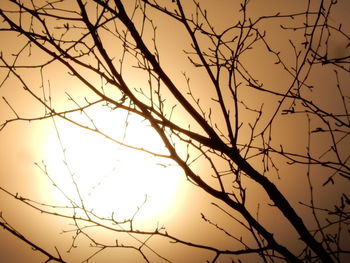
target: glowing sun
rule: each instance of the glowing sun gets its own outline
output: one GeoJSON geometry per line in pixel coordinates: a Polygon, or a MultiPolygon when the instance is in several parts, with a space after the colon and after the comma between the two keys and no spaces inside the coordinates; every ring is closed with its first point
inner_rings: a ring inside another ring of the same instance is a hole
{"type": "MultiPolygon", "coordinates": [[[[108,217],[112,215],[116,219],[121,220],[131,218],[136,214],[135,219],[144,221],[155,220],[159,217],[170,216],[176,210],[176,203],[180,197],[179,190],[180,169],[169,160],[142,151],[129,148],[113,142],[98,134],[62,120],[55,120],[56,127],[47,132],[44,146],[45,152],[45,161],[48,175],[57,187],[55,191],[50,193],[54,201],[62,201],[82,206],[102,217],[108,217]]],[[[150,127],[148,123],[139,117],[127,116],[125,112],[117,112],[95,109],[89,116],[94,119],[99,130],[105,132],[110,136],[123,143],[147,149],[160,154],[167,154],[166,149],[154,130],[150,127]]],[[[87,125],[89,121],[80,114],[71,118],[87,125]]]]}

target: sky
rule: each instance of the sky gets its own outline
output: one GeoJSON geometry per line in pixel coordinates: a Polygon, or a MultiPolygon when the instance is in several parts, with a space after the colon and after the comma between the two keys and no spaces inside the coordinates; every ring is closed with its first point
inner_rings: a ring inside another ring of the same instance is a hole
{"type": "MultiPolygon", "coordinates": [[[[175,232],[182,238],[208,245],[229,249],[238,246],[236,242],[201,218],[202,214],[227,228],[235,235],[249,236],[232,222],[231,218],[211,203],[216,201],[187,180],[181,168],[171,160],[126,148],[100,135],[58,118],[41,120],[10,122],[0,133],[0,186],[4,189],[37,202],[62,206],[68,206],[67,196],[73,201],[79,203],[79,193],[86,201],[85,205],[103,216],[108,216],[114,210],[116,218],[122,220],[130,217],[141,207],[135,218],[135,226],[150,229],[164,225],[170,233],[175,232]],[[79,185],[79,192],[75,185],[76,181],[79,185]]],[[[63,252],[67,262],[81,262],[90,256],[94,250],[88,250],[89,240],[80,236],[76,241],[79,246],[70,250],[74,228],[69,220],[42,214],[18,202],[1,191],[0,195],[2,216],[17,229],[55,254],[55,247],[63,252]]],[[[161,14],[150,11],[157,24],[157,38],[161,62],[176,86],[187,87],[183,72],[190,77],[191,91],[194,97],[200,97],[204,110],[211,106],[213,95],[208,88],[209,80],[202,68],[192,67],[183,51],[190,49],[189,39],[182,30],[161,14]]],[[[106,135],[124,143],[164,155],[168,152],[148,123],[140,118],[129,116],[124,112],[98,104],[87,111],[88,115],[79,112],[69,115],[72,120],[91,127],[96,124],[106,135]]],[[[38,95],[48,98],[56,110],[70,109],[79,104],[96,99],[96,95],[84,88],[64,67],[54,64],[45,68],[43,82],[39,70],[21,69],[17,71],[38,95]]],[[[44,115],[45,109],[32,98],[14,78],[10,78],[0,86],[0,95],[4,98],[0,103],[0,124],[18,114],[25,119],[44,115]]],[[[242,179],[251,194],[247,201],[251,210],[258,212],[257,201],[261,200],[260,215],[262,222],[269,228],[273,228],[277,238],[283,243],[295,249],[302,247],[295,232],[284,233],[286,228],[281,215],[275,212],[263,190],[248,179],[242,179]]],[[[271,168],[268,175],[285,194],[301,215],[309,213],[305,207],[298,205],[299,201],[309,201],[309,188],[304,168],[297,165],[292,169],[281,160],[280,168],[281,180],[271,168]]],[[[257,45],[252,52],[242,58],[251,73],[272,90],[284,89],[292,79],[277,65],[273,65],[271,55],[265,55],[263,46],[257,45]]],[[[306,133],[308,128],[306,120],[297,116],[289,118],[277,118],[273,138],[274,143],[282,142],[289,151],[304,150],[307,143],[306,133]]],[[[6,259],[5,263],[32,262],[44,262],[46,258],[6,232],[0,230],[0,259],[6,259]]],[[[155,237],[148,244],[175,262],[204,262],[214,256],[210,252],[182,247],[164,242],[155,237]]],[[[333,110],[340,106],[339,100],[328,86],[334,83],[334,75],[330,76],[320,67],[310,75],[310,82],[320,87],[312,95],[319,104],[333,110]]],[[[215,1],[203,0],[199,2],[204,6],[218,31],[231,24],[239,6],[236,2],[224,0],[215,1]]],[[[261,27],[267,30],[267,37],[288,61],[293,55],[289,40],[300,44],[299,34],[281,31],[278,20],[271,24],[262,22],[261,27]]],[[[250,9],[251,17],[289,11],[296,12],[301,11],[306,1],[252,1],[250,9]]],[[[348,182],[325,188],[320,187],[328,175],[321,169],[314,169],[313,173],[320,175],[314,179],[315,193],[319,196],[317,203],[331,207],[339,194],[347,190],[348,182]]],[[[264,101],[263,117],[257,129],[262,129],[278,104],[269,96],[247,89],[242,92],[241,99],[249,102],[248,106],[255,107],[264,101]]],[[[91,262],[143,262],[139,254],[132,250],[106,249],[93,258],[91,262]]],[[[6,59],[11,59],[12,54],[20,49],[23,44],[19,35],[2,32],[0,50],[6,59]]],[[[132,67],[125,67],[124,72],[129,85],[137,89],[147,84],[147,75],[132,67]]],[[[336,36],[330,40],[334,42],[328,56],[349,54],[348,41],[336,36]]],[[[243,145],[249,138],[250,124],[254,123],[255,115],[246,109],[239,140],[243,145]]],[[[196,172],[208,181],[212,181],[209,164],[199,158],[190,165],[196,172]]],[[[99,242],[115,243],[115,234],[104,230],[88,229],[88,233],[97,237],[99,242]]],[[[47,58],[33,47],[30,57],[23,55],[18,63],[39,63],[47,58]]],[[[185,128],[193,121],[181,109],[175,108],[173,118],[185,128]]],[[[339,8],[334,11],[334,18],[345,21],[349,3],[340,0],[339,8]]],[[[137,236],[118,235],[119,242],[137,244],[137,236]]],[[[179,154],[185,158],[187,148],[177,141],[179,154]]],[[[102,85],[99,79],[86,73],[86,77],[97,86],[102,85]]],[[[341,74],[342,86],[348,85],[350,80],[348,75],[341,74]]],[[[164,262],[147,249],[147,255],[156,262],[164,262]]],[[[106,86],[106,93],[113,97],[121,95],[106,86]]],[[[108,51],[118,56],[118,50],[110,43],[108,51]]],[[[1,83],[6,77],[6,70],[0,70],[1,83]]],[[[0,2],[0,9],[7,9],[8,2],[0,2]]],[[[253,159],[251,163],[262,169],[261,163],[253,159]]],[[[219,262],[230,262],[231,257],[222,257],[219,262]]],[[[314,148],[321,153],[326,149],[321,145],[314,148]]],[[[169,95],[167,110],[171,109],[172,101],[169,95]]],[[[344,31],[349,32],[349,24],[343,24],[344,31]]],[[[318,145],[323,139],[321,135],[314,143],[318,145]]],[[[248,262],[253,256],[240,257],[248,262]]],[[[222,120],[213,119],[218,125],[222,125],[222,120]]],[[[212,107],[214,117],[219,108],[212,107]]],[[[343,154],[349,154],[345,144],[343,154]]],[[[204,46],[208,39],[201,39],[204,46]]],[[[193,124],[192,130],[200,129],[193,124]]],[[[61,213],[65,213],[65,208],[60,208],[61,213]]],[[[105,41],[112,41],[106,36],[105,41]]]]}

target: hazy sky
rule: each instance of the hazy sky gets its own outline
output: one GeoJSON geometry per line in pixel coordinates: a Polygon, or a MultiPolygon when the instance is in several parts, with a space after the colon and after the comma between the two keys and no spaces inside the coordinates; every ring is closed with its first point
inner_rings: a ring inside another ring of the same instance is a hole
{"type": "MultiPolygon", "coordinates": [[[[179,167],[171,161],[128,149],[109,140],[59,119],[48,119],[37,121],[21,121],[10,123],[0,133],[0,187],[39,202],[67,206],[67,202],[59,190],[53,186],[53,181],[74,200],[80,199],[71,178],[72,173],[80,184],[80,192],[86,199],[86,205],[104,215],[112,210],[124,212],[115,215],[120,218],[131,216],[147,197],[147,201],[134,221],[137,226],[153,229],[157,224],[166,226],[169,232],[174,231],[182,238],[208,245],[217,245],[221,248],[237,247],[237,243],[201,219],[201,212],[219,224],[224,225],[237,236],[242,229],[236,229],[229,217],[221,213],[217,207],[209,204],[214,200],[188,181],[179,167]]],[[[63,252],[68,250],[72,241],[72,229],[67,220],[53,218],[32,210],[0,191],[0,209],[5,219],[34,242],[38,242],[55,255],[54,246],[63,252]]],[[[213,103],[207,87],[208,78],[200,68],[191,67],[183,50],[190,50],[189,40],[180,29],[158,14],[153,13],[157,24],[160,58],[175,83],[184,87],[186,83],[182,71],[191,77],[191,87],[195,96],[200,96],[205,109],[213,103]]],[[[121,111],[113,111],[105,107],[94,107],[88,112],[100,128],[115,139],[162,154],[167,154],[167,151],[147,123],[138,118],[129,117],[121,111]],[[127,119],[128,123],[126,138],[124,124],[127,119]]],[[[67,70],[54,64],[45,70],[44,84],[57,110],[73,107],[77,104],[97,97],[82,87],[81,83],[68,74],[67,70]]],[[[44,114],[44,108],[31,98],[18,81],[10,79],[0,89],[0,95],[7,99],[0,102],[0,123],[15,116],[8,102],[22,118],[33,118],[44,114]]],[[[285,233],[285,226],[280,215],[269,204],[269,200],[262,190],[247,179],[245,183],[251,193],[247,201],[253,212],[257,209],[256,202],[261,199],[261,221],[269,228],[275,227],[276,237],[284,244],[296,248],[302,246],[294,232],[285,233]]],[[[272,66],[270,54],[263,56],[263,47],[257,46],[255,51],[243,58],[249,66],[249,71],[268,87],[277,90],[290,81],[290,76],[276,66],[272,66]]],[[[305,207],[297,206],[299,200],[307,200],[308,187],[304,168],[281,165],[280,170],[284,180],[278,180],[276,175],[271,171],[270,175],[282,191],[286,193],[298,212],[307,213],[305,207]]],[[[0,230],[0,262],[12,263],[25,262],[44,262],[46,258],[6,232],[0,230]]],[[[284,143],[289,150],[296,151],[307,143],[307,138],[303,137],[307,128],[305,120],[278,118],[273,140],[284,143]]],[[[222,0],[216,1],[202,0],[199,2],[208,9],[209,19],[213,19],[215,27],[218,31],[231,24],[239,6],[235,1],[222,0]]],[[[212,258],[213,254],[195,249],[182,248],[178,250],[177,245],[162,243],[155,237],[150,244],[160,251],[164,250],[169,258],[179,262],[203,262],[212,258]]],[[[306,1],[252,1],[250,12],[252,18],[262,15],[270,15],[276,12],[301,12],[306,1]]],[[[274,47],[284,51],[287,57],[293,55],[288,39],[301,43],[294,34],[282,32],[277,20],[274,24],[262,24],[268,31],[267,39],[279,38],[274,47]]],[[[332,97],[333,91],[326,88],[332,79],[321,70],[310,77],[315,84],[323,83],[319,92],[315,92],[317,101],[335,109],[340,101],[332,97]]],[[[97,255],[92,262],[142,262],[140,255],[129,250],[122,251],[110,249],[97,255]]],[[[275,108],[277,102],[270,100],[270,95],[259,95],[248,90],[242,93],[241,100],[248,99],[251,107],[265,101],[263,119],[267,120],[275,108]]],[[[2,32],[0,49],[5,58],[10,58],[12,53],[17,52],[23,43],[17,35],[2,32]]],[[[41,82],[39,70],[17,70],[39,94],[41,82]]],[[[135,88],[143,87],[148,80],[133,68],[125,69],[129,84],[135,88]]],[[[65,255],[67,262],[80,262],[91,254],[93,250],[87,252],[82,245],[65,255]]],[[[211,181],[209,164],[199,158],[192,166],[200,175],[211,181]]],[[[249,123],[253,123],[255,116],[247,113],[242,121],[242,134],[239,141],[243,143],[249,139],[249,123]]],[[[345,40],[334,37],[334,49],[330,50],[330,55],[349,54],[345,40]]],[[[323,204],[333,204],[334,188],[322,189],[324,199],[317,200],[323,204]]],[[[185,128],[192,121],[180,110],[175,109],[174,117],[185,128]]],[[[345,0],[334,16],[344,21],[350,6],[345,0]]],[[[27,62],[24,55],[23,63],[46,60],[44,56],[34,48],[27,62]]],[[[114,236],[106,231],[96,232],[101,241],[115,242],[114,236]]],[[[79,112],[70,117],[83,124],[91,124],[90,119],[79,112]]],[[[120,235],[119,242],[137,242],[134,237],[120,235]]],[[[319,187],[328,175],[322,173],[314,183],[319,187]]],[[[0,70],[1,81],[5,78],[7,70],[0,70]]],[[[6,9],[8,3],[4,1],[0,3],[0,9],[6,9]]],[[[186,148],[180,146],[179,151],[185,158],[186,148]]],[[[76,241],[88,246],[88,241],[82,238],[76,241]]],[[[147,252],[155,262],[160,262],[154,254],[147,252]]],[[[91,77],[91,81],[100,86],[99,80],[91,77]]],[[[229,262],[230,258],[223,257],[220,262],[229,262]]],[[[106,90],[112,96],[118,96],[114,91],[106,90]]],[[[344,24],[344,29],[349,31],[349,25],[344,24]]],[[[220,125],[223,120],[214,120],[220,125]]],[[[259,168],[260,163],[252,161],[259,168]]],[[[112,42],[110,48],[114,52],[112,42]]],[[[323,151],[321,144],[319,152],[323,151]]]]}

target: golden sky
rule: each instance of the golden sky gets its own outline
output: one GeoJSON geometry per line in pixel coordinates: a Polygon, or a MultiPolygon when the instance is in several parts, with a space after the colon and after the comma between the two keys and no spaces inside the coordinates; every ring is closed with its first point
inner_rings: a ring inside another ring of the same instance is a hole
{"type": "MultiPolygon", "coordinates": [[[[84,205],[102,217],[107,217],[112,213],[118,221],[130,218],[140,208],[134,219],[135,227],[152,230],[157,226],[164,225],[169,233],[177,233],[181,238],[224,249],[238,248],[240,244],[202,219],[201,213],[230,230],[234,235],[246,237],[248,245],[254,242],[243,227],[239,227],[215,205],[211,205],[215,200],[186,179],[183,171],[174,161],[130,148],[135,147],[166,156],[167,150],[147,121],[121,110],[114,110],[100,103],[86,110],[89,115],[79,112],[70,114],[69,118],[87,127],[97,126],[106,136],[79,127],[59,118],[30,121],[18,121],[9,123],[0,133],[0,187],[40,203],[63,206],[57,210],[66,214],[65,206],[84,199],[84,205]],[[115,143],[111,139],[125,144],[115,143]]],[[[79,236],[79,246],[66,253],[72,243],[73,227],[68,220],[43,214],[20,203],[0,191],[0,210],[7,221],[33,241],[41,244],[55,255],[55,247],[64,254],[66,262],[80,262],[89,257],[95,250],[89,250],[89,241],[79,236]]],[[[213,101],[214,93],[210,88],[209,79],[202,68],[193,67],[183,51],[190,49],[189,39],[184,30],[160,13],[149,11],[157,26],[156,38],[163,67],[173,81],[186,94],[186,82],[183,72],[190,77],[193,96],[199,97],[203,109],[212,108],[214,117],[220,110],[213,101]]],[[[97,97],[63,67],[53,63],[45,68],[43,82],[39,70],[21,69],[17,71],[36,93],[49,98],[56,111],[71,109],[88,101],[93,102],[97,97]]],[[[259,203],[260,220],[283,244],[296,250],[303,246],[294,230],[286,232],[286,223],[281,214],[277,213],[263,189],[245,177],[242,181],[249,191],[247,202],[250,211],[257,212],[259,203]]],[[[16,117],[14,111],[23,118],[34,118],[45,113],[44,107],[34,100],[15,78],[9,78],[0,88],[0,96],[5,98],[0,103],[0,124],[11,118],[16,117]]],[[[249,66],[249,72],[271,90],[285,90],[292,79],[280,66],[273,63],[274,58],[260,45],[255,45],[253,51],[242,57],[242,62],[249,66]]],[[[288,198],[302,216],[310,212],[298,203],[309,201],[309,188],[304,167],[286,165],[284,160],[278,160],[280,179],[272,169],[267,174],[288,198]]],[[[305,116],[286,118],[277,117],[273,134],[273,143],[283,144],[286,150],[294,152],[304,151],[308,142],[305,136],[308,128],[305,116]]],[[[25,262],[31,263],[44,262],[46,258],[6,232],[0,230],[0,262],[12,263],[25,262]]],[[[211,252],[174,245],[154,237],[148,245],[175,262],[203,262],[213,258],[211,252]]],[[[288,25],[288,19],[275,20],[271,24],[262,22],[260,26],[268,32],[266,37],[291,65],[294,54],[288,40],[301,45],[300,35],[281,30],[280,23],[288,25]]],[[[204,6],[217,31],[222,30],[233,23],[239,7],[238,2],[225,0],[214,1],[200,0],[200,4],[204,6]]],[[[317,102],[331,110],[339,108],[339,98],[334,96],[334,91],[328,88],[334,81],[334,76],[328,76],[324,68],[319,67],[310,74],[310,82],[320,88],[312,94],[317,102]]],[[[277,12],[299,12],[305,8],[305,1],[251,0],[249,14],[252,19],[264,15],[271,15],[277,12]]],[[[263,129],[279,103],[271,94],[263,94],[251,89],[242,90],[240,99],[248,102],[247,107],[257,107],[264,102],[264,110],[257,129],[263,129]]],[[[313,182],[316,186],[315,193],[319,195],[318,203],[330,207],[342,192],[348,192],[346,183],[327,188],[320,187],[329,174],[318,168],[312,171],[319,175],[313,182]]],[[[140,254],[128,249],[107,249],[93,258],[91,262],[143,262],[140,254]]],[[[15,34],[0,31],[0,50],[7,60],[24,45],[23,39],[15,34]]],[[[147,89],[147,74],[133,67],[125,67],[124,73],[127,84],[136,89],[147,89]]],[[[212,178],[210,163],[202,158],[196,159],[193,151],[191,168],[216,188],[218,183],[212,178]]],[[[244,144],[250,139],[250,128],[256,117],[255,113],[242,108],[242,126],[238,143],[244,144]]],[[[348,40],[336,36],[330,40],[333,44],[328,56],[349,55],[348,40]]],[[[115,240],[114,231],[87,229],[86,231],[101,241],[112,245],[115,240]]],[[[183,128],[195,122],[179,107],[174,109],[173,118],[183,128]]],[[[30,57],[23,55],[18,63],[39,63],[48,58],[33,47],[30,57]]],[[[334,11],[333,18],[345,21],[350,2],[340,1],[339,7],[334,11]]],[[[120,234],[118,238],[119,242],[135,245],[146,238],[120,234]]],[[[109,42],[108,51],[118,58],[120,49],[114,47],[113,39],[106,34],[104,41],[109,42]]],[[[185,160],[187,152],[186,145],[174,138],[179,155],[185,160]]],[[[86,78],[97,87],[103,84],[97,77],[86,72],[86,78]]],[[[316,152],[323,153],[326,149],[321,135],[316,143],[316,152]]],[[[164,96],[168,95],[165,109],[170,111],[175,99],[164,91],[164,96]]],[[[121,95],[106,84],[105,93],[114,98],[121,95]]],[[[264,170],[260,160],[252,158],[251,164],[259,170],[264,170]]],[[[164,262],[148,249],[146,254],[155,262],[164,262]]],[[[344,86],[350,84],[348,74],[340,74],[344,86]]],[[[1,1],[0,8],[5,10],[11,6],[7,1],[1,1]]],[[[0,68],[0,81],[6,78],[7,71],[0,68]]],[[[219,127],[223,127],[223,120],[212,118],[219,127]]],[[[222,257],[219,262],[231,262],[231,257],[222,257]]],[[[193,124],[191,130],[200,131],[199,125],[193,124]]],[[[152,36],[146,34],[146,38],[152,46],[152,36]]],[[[202,38],[200,43],[205,46],[209,40],[202,38]]],[[[250,255],[241,257],[243,261],[252,259],[250,255]]],[[[343,25],[345,31],[350,29],[348,23],[343,25]]],[[[344,143],[344,154],[350,154],[344,143]]],[[[218,158],[217,163],[228,165],[218,158]]],[[[228,93],[225,98],[229,101],[228,93]]]]}

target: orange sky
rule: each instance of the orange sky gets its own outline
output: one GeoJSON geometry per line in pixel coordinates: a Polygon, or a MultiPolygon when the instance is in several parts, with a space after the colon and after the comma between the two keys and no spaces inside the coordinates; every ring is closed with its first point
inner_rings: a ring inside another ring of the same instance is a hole
{"type": "MultiPolygon", "coordinates": [[[[32,122],[13,122],[0,132],[0,186],[12,192],[39,202],[47,202],[68,205],[62,196],[36,164],[43,168],[44,162],[52,179],[74,199],[77,195],[68,170],[64,163],[66,157],[70,168],[84,186],[80,189],[89,199],[90,205],[105,209],[112,207],[123,210],[130,209],[129,215],[142,203],[144,194],[149,194],[149,199],[145,206],[145,215],[134,222],[151,229],[158,223],[177,233],[182,237],[208,245],[217,245],[222,248],[233,248],[236,243],[201,219],[201,213],[228,227],[235,234],[240,234],[226,215],[217,216],[221,211],[209,204],[214,200],[187,181],[181,170],[170,160],[135,153],[96,135],[57,119],[58,135],[51,119],[32,122]],[[132,191],[139,195],[131,202],[132,191]],[[115,188],[116,178],[123,183],[115,188]],[[140,175],[148,175],[145,181],[140,175]],[[131,189],[134,182],[138,188],[131,189]],[[64,156],[61,147],[67,150],[64,156]],[[164,173],[168,176],[162,181],[164,173]],[[61,136],[61,145],[57,136],[61,136]],[[118,207],[116,200],[121,201],[118,207]]],[[[61,251],[68,251],[72,233],[62,233],[62,231],[71,229],[67,220],[56,219],[32,210],[16,202],[0,191],[0,209],[6,219],[31,239],[42,244],[53,254],[55,245],[61,251]]],[[[202,92],[208,81],[201,69],[191,68],[182,50],[189,48],[188,39],[182,38],[183,33],[160,16],[158,28],[159,48],[164,67],[176,84],[186,86],[181,72],[185,71],[191,78],[191,85],[196,96],[203,96],[202,102],[205,108],[212,103],[210,92],[202,92]]],[[[46,72],[45,87],[52,87],[53,101],[58,109],[74,107],[74,103],[67,98],[66,91],[81,103],[86,99],[80,94],[87,91],[61,67],[49,67],[46,72]]],[[[304,168],[281,165],[282,180],[278,180],[275,174],[271,171],[271,179],[286,193],[298,212],[305,214],[307,209],[297,205],[299,200],[307,200],[308,187],[304,168]]],[[[294,231],[285,236],[285,224],[275,224],[283,220],[268,203],[268,197],[247,178],[244,182],[253,194],[249,195],[248,202],[252,212],[256,210],[256,201],[261,199],[261,220],[269,228],[275,227],[275,234],[282,243],[290,245],[290,240],[298,240],[294,231]]],[[[12,263],[25,262],[44,262],[46,258],[4,231],[0,231],[0,262],[12,263]]],[[[29,118],[43,114],[44,110],[22,88],[18,82],[10,80],[0,88],[0,92],[22,117],[29,118]]],[[[270,56],[260,57],[261,46],[250,56],[244,58],[251,63],[250,71],[269,87],[279,89],[290,77],[265,59],[270,56]]],[[[296,117],[291,119],[278,119],[274,140],[283,142],[291,150],[297,150],[306,144],[305,132],[308,126],[296,117]],[[302,122],[297,130],[294,125],[302,122]]],[[[146,123],[139,120],[130,120],[129,132],[130,138],[123,141],[163,154],[167,152],[146,123]]],[[[203,262],[211,258],[213,254],[195,249],[179,248],[154,238],[151,243],[159,251],[163,249],[168,257],[176,262],[203,262]]],[[[91,114],[108,134],[122,142],[125,117],[100,106],[99,110],[92,110],[91,114]]],[[[231,14],[237,9],[227,0],[212,1],[202,0],[202,4],[208,8],[208,13],[219,30],[232,22],[231,14]]],[[[269,0],[268,4],[252,0],[252,16],[271,14],[276,11],[300,10],[305,1],[275,1],[269,0]]],[[[122,252],[111,249],[96,256],[92,262],[132,262],[143,262],[139,254],[130,251],[122,252]]],[[[318,101],[336,109],[338,102],[327,87],[331,79],[320,70],[310,79],[317,84],[323,83],[318,101]]],[[[246,90],[241,97],[250,101],[251,105],[265,101],[264,118],[272,113],[276,104],[267,96],[246,90]]],[[[16,35],[6,34],[0,44],[0,49],[5,56],[10,57],[11,52],[17,51],[21,44],[16,35]]],[[[92,253],[80,247],[65,255],[68,262],[80,262],[92,253]]],[[[274,25],[263,25],[271,31],[271,39],[278,33],[281,40],[277,45],[282,50],[287,49],[288,33],[284,34],[274,25]]],[[[142,74],[134,75],[134,69],[126,69],[129,83],[136,88],[141,87],[147,82],[142,74]]],[[[41,81],[38,72],[23,71],[24,77],[37,91],[41,81]]],[[[198,173],[210,181],[209,166],[201,159],[192,165],[198,173]]],[[[0,124],[15,115],[4,100],[0,102],[0,124]]],[[[249,129],[248,122],[252,122],[255,117],[246,113],[241,138],[242,143],[248,139],[249,129]]],[[[192,121],[179,109],[173,115],[184,128],[192,121]]],[[[332,204],[334,191],[332,187],[325,191],[319,202],[323,204],[332,204]]],[[[335,37],[334,54],[344,53],[344,42],[335,37]]],[[[342,3],[346,7],[336,10],[338,19],[343,20],[350,5],[342,3]]],[[[96,236],[102,240],[115,241],[112,233],[100,233],[96,236]]],[[[73,118],[87,124],[89,119],[77,113],[73,118]]],[[[319,187],[327,175],[322,173],[315,182],[319,187]]],[[[126,242],[136,242],[135,237],[125,236],[119,237],[126,242]]],[[[34,48],[31,59],[44,59],[34,48]]],[[[83,94],[90,100],[97,97],[88,92],[83,94]]],[[[150,258],[158,262],[159,258],[148,251],[150,258]]],[[[301,247],[300,241],[292,241],[294,247],[301,247]]],[[[0,71],[1,81],[7,71],[0,71]]],[[[347,190],[345,185],[335,190],[347,190]]],[[[89,245],[86,240],[81,239],[82,244],[89,245]]],[[[223,257],[221,263],[231,258],[223,257]]],[[[7,8],[3,1],[0,8],[7,8]]],[[[185,147],[180,150],[185,156],[185,147]]],[[[258,161],[254,165],[261,167],[258,161]]]]}

